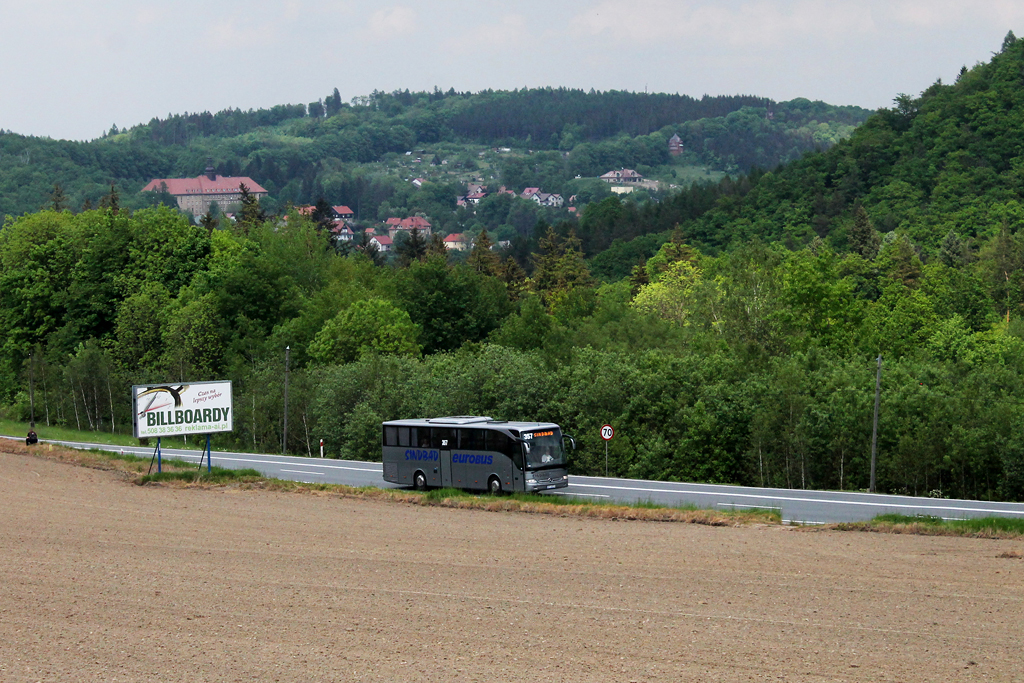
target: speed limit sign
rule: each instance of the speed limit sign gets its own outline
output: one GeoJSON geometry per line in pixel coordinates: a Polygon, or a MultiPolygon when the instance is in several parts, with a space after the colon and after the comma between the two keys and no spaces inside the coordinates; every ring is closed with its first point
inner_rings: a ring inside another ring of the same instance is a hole
{"type": "Polygon", "coordinates": [[[614,435],[614,428],[610,425],[606,424],[601,427],[601,438],[606,441],[608,441],[612,439],[614,435]]]}

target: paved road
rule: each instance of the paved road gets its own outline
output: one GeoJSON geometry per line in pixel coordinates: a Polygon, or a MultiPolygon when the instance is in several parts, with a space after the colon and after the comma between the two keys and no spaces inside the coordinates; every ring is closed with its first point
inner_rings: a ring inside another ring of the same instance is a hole
{"type": "MultiPolygon", "coordinates": [[[[550,494],[611,502],[650,502],[669,505],[690,504],[705,508],[734,509],[767,508],[780,510],[784,521],[794,523],[827,523],[867,520],[881,514],[929,515],[950,519],[992,516],[1000,516],[1024,519],[1024,504],[924,498],[848,492],[813,491],[663,482],[595,477],[571,476],[569,487],[550,494]]],[[[296,481],[394,488],[398,486],[383,481],[381,463],[245,453],[213,452],[213,465],[235,469],[253,468],[270,477],[296,481]]],[[[53,441],[70,447],[104,449],[151,457],[154,448],[121,447],[92,443],[53,441]]],[[[201,450],[162,449],[162,456],[199,463],[201,450]]]]}

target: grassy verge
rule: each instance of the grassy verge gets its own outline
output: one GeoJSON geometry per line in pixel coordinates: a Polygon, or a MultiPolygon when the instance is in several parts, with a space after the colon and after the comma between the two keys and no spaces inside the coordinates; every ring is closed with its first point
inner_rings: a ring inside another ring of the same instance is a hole
{"type": "Polygon", "coordinates": [[[719,526],[733,526],[749,524],[777,524],[781,521],[777,512],[752,510],[736,512],[690,507],[666,507],[647,502],[634,505],[624,505],[563,497],[522,494],[495,496],[471,493],[455,489],[437,489],[426,492],[326,484],[314,484],[266,478],[254,469],[236,470],[214,467],[211,473],[197,469],[196,464],[172,460],[163,460],[164,471],[158,474],[149,472],[150,459],[96,450],[86,451],[45,444],[28,447],[21,442],[0,440],[0,452],[41,457],[76,465],[120,472],[127,480],[140,485],[155,485],[206,488],[230,486],[245,490],[264,490],[333,497],[356,498],[418,505],[503,512],[516,512],[622,520],[635,520],[692,523],[719,526]]]}
{"type": "MultiPolygon", "coordinates": [[[[325,484],[314,484],[266,478],[254,469],[232,470],[215,466],[210,473],[193,463],[171,459],[163,459],[163,473],[149,473],[150,458],[97,450],[85,451],[44,444],[26,448],[23,442],[0,440],[0,453],[37,456],[75,465],[118,472],[135,484],[206,488],[230,486],[245,490],[263,490],[332,497],[355,498],[417,505],[504,512],[515,512],[608,519],[694,523],[716,526],[735,526],[753,524],[781,524],[781,516],[774,510],[723,511],[686,506],[671,507],[644,501],[629,505],[578,499],[568,496],[556,496],[521,493],[497,496],[471,493],[457,489],[436,489],[425,492],[325,484]]],[[[996,517],[956,520],[896,515],[882,515],[870,521],[819,526],[813,529],[905,534],[956,536],[1001,539],[1019,539],[1024,537],[1024,520],[996,517]]],[[[1011,558],[1024,558],[1020,553],[1003,554],[1011,558]]]]}
{"type": "Polygon", "coordinates": [[[843,523],[829,526],[834,529],[884,533],[947,536],[962,536],[980,538],[1007,539],[1018,539],[1024,537],[1024,519],[997,517],[990,517],[950,520],[929,516],[910,516],[894,514],[885,514],[866,522],[843,523]]]}

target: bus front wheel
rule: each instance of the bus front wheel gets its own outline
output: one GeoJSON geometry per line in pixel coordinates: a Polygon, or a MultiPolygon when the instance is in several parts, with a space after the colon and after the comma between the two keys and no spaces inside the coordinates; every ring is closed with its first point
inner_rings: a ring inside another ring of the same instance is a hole
{"type": "Polygon", "coordinates": [[[426,478],[423,472],[417,472],[414,476],[414,488],[420,491],[424,491],[427,489],[427,485],[426,478]]]}
{"type": "Polygon", "coordinates": [[[491,477],[488,483],[488,490],[490,494],[495,495],[501,495],[502,489],[500,480],[496,477],[491,477]]]}

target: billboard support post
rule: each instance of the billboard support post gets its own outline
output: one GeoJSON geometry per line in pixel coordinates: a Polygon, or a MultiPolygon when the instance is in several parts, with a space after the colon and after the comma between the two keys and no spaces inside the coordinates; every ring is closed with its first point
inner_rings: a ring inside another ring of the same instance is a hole
{"type": "Polygon", "coordinates": [[[287,454],[288,419],[288,398],[289,376],[290,352],[290,346],[286,346],[285,363],[284,399],[283,431],[282,454],[287,454]]]}
{"type": "Polygon", "coordinates": [[[162,473],[161,450],[161,439],[159,436],[157,439],[157,463],[158,473],[162,473]]]}
{"type": "Polygon", "coordinates": [[[212,456],[210,438],[210,434],[206,434],[206,451],[207,459],[208,473],[212,473],[212,456]]]}
{"type": "Polygon", "coordinates": [[[34,353],[30,355],[30,362],[29,366],[30,374],[30,429],[34,429],[34,353]]]}

